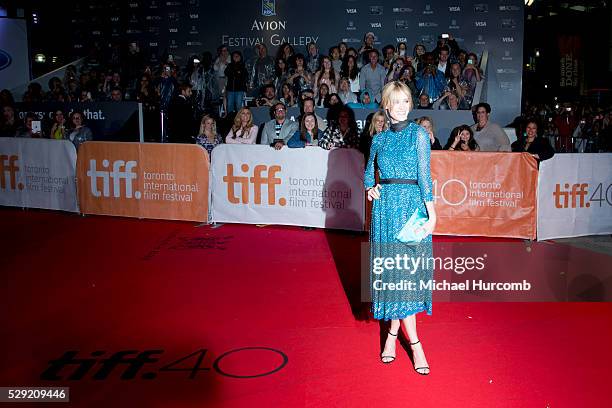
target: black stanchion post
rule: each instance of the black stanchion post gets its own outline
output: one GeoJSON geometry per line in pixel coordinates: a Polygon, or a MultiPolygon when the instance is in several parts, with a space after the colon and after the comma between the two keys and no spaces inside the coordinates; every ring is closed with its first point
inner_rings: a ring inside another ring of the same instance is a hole
{"type": "Polygon", "coordinates": [[[165,112],[164,110],[160,110],[161,129],[160,130],[161,138],[160,142],[163,143],[165,143],[167,138],[166,127],[165,129],[166,124],[165,117],[165,112]]]}

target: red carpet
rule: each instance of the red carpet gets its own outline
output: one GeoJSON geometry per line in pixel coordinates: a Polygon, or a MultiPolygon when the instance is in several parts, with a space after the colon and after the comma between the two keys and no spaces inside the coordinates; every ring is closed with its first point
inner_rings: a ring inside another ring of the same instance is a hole
{"type": "Polygon", "coordinates": [[[216,229],[187,223],[81,216],[50,212],[1,209],[2,284],[0,295],[3,300],[0,375],[0,386],[69,386],[71,402],[62,406],[89,407],[307,407],[330,406],[362,407],[385,406],[445,407],[595,407],[611,405],[608,387],[612,357],[612,303],[434,303],[433,316],[418,315],[419,331],[433,372],[425,378],[416,374],[405,351],[398,348],[398,359],[390,366],[379,363],[380,343],[378,322],[365,319],[359,300],[359,248],[363,237],[345,233],[285,227],[226,225],[216,229]],[[53,372],[49,362],[70,351],[77,352],[75,359],[96,359],[79,379],[69,379],[81,365],[68,365],[53,372]],[[141,367],[104,360],[121,351],[132,351],[123,358],[133,358],[149,349],[156,360],[141,367]],[[201,357],[199,371],[191,371],[201,357]]]}

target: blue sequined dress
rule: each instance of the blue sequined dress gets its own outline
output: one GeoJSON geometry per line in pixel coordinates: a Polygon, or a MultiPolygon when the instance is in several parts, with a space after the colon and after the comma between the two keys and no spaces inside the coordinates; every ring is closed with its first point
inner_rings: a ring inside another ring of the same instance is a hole
{"type": "Polygon", "coordinates": [[[416,209],[420,208],[424,214],[428,214],[424,202],[433,201],[430,168],[430,140],[425,130],[411,120],[404,129],[397,131],[387,130],[374,136],[365,173],[364,182],[366,189],[375,186],[374,165],[376,161],[381,179],[397,178],[417,180],[418,184],[381,184],[381,198],[373,201],[372,216],[370,230],[370,292],[372,296],[372,311],[374,318],[387,320],[404,318],[422,311],[432,313],[431,290],[401,291],[373,290],[373,281],[395,282],[405,278],[411,281],[432,279],[433,267],[414,268],[416,273],[406,275],[404,270],[396,274],[388,271],[375,273],[375,257],[394,257],[398,252],[413,257],[432,258],[431,235],[426,236],[419,245],[405,245],[395,238],[398,233],[416,209]]]}

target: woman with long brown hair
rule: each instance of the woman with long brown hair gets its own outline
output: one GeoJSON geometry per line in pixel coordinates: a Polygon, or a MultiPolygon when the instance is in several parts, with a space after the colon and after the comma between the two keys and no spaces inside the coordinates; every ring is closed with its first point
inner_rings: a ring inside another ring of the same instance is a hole
{"type": "Polygon", "coordinates": [[[320,70],[315,74],[314,85],[314,89],[316,90],[320,89],[320,84],[326,84],[328,87],[330,93],[337,93],[338,77],[332,65],[332,61],[328,56],[324,56],[321,60],[320,70]]]}
{"type": "Polygon", "coordinates": [[[296,131],[287,144],[289,148],[302,148],[308,146],[318,146],[318,122],[315,113],[303,113],[300,123],[300,129],[296,131]]]}

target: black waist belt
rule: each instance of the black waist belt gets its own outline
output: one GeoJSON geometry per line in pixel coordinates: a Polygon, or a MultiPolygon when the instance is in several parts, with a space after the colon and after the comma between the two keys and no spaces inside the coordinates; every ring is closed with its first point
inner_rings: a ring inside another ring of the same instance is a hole
{"type": "Polygon", "coordinates": [[[417,185],[418,183],[416,179],[406,179],[394,178],[390,178],[388,179],[380,179],[380,184],[410,184],[417,185]]]}

